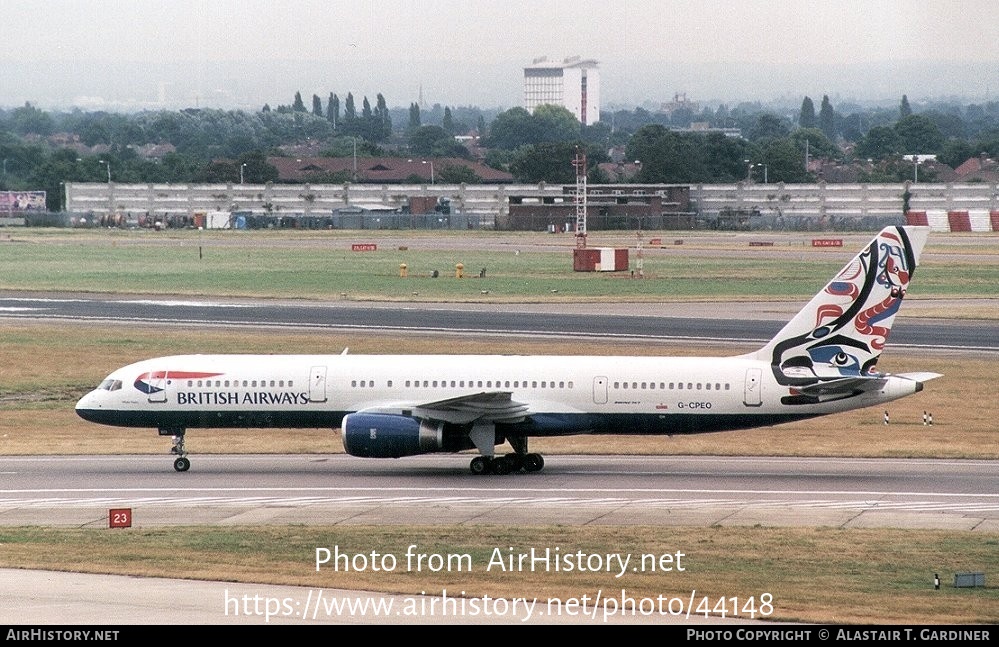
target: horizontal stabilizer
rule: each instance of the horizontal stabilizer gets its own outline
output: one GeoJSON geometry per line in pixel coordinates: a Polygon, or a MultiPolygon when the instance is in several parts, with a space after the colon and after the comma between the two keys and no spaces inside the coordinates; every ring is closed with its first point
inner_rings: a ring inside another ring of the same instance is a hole
{"type": "Polygon", "coordinates": [[[894,384],[898,384],[897,380],[904,380],[914,383],[914,391],[922,390],[922,383],[941,376],[941,374],[929,372],[919,372],[917,373],[896,374],[854,375],[820,380],[814,383],[792,387],[795,392],[804,395],[827,398],[831,396],[846,396],[885,389],[890,380],[895,380],[894,384]]]}
{"type": "Polygon", "coordinates": [[[883,387],[886,381],[886,376],[850,376],[824,380],[812,384],[801,386],[795,386],[794,390],[802,394],[814,396],[847,395],[879,389],[883,387]]]}
{"type": "Polygon", "coordinates": [[[942,377],[942,374],[931,372],[917,372],[911,373],[893,374],[893,377],[901,378],[911,380],[920,383],[926,382],[939,377],[942,377]]]}

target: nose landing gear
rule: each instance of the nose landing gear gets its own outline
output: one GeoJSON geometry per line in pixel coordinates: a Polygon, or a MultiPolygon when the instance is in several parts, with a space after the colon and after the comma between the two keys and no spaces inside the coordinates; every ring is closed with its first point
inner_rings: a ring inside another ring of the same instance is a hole
{"type": "Polygon", "coordinates": [[[173,465],[176,472],[185,472],[189,470],[191,463],[188,458],[184,443],[185,435],[185,429],[181,428],[159,428],[159,435],[164,436],[172,436],[173,445],[170,451],[171,454],[177,455],[173,465]]]}

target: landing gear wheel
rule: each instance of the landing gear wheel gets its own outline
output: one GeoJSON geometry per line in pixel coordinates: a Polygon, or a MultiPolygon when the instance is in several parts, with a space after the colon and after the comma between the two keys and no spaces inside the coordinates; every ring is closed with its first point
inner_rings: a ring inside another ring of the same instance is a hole
{"type": "Polygon", "coordinates": [[[494,473],[498,475],[505,475],[510,473],[512,468],[511,461],[506,457],[500,457],[493,460],[492,465],[494,473]]]}
{"type": "Polygon", "coordinates": [[[522,470],[524,466],[524,456],[516,453],[508,453],[503,459],[510,465],[510,472],[516,473],[522,470]]]}
{"type": "Polygon", "coordinates": [[[475,475],[481,475],[490,473],[492,470],[491,460],[486,457],[482,456],[478,456],[471,460],[470,467],[471,473],[475,475]]]}
{"type": "Polygon", "coordinates": [[[187,458],[182,456],[177,458],[174,462],[174,469],[178,472],[186,472],[190,467],[190,460],[187,458]]]}
{"type": "Polygon", "coordinates": [[[544,460],[542,455],[535,453],[525,454],[523,469],[528,472],[536,472],[541,470],[544,466],[544,460]]]}

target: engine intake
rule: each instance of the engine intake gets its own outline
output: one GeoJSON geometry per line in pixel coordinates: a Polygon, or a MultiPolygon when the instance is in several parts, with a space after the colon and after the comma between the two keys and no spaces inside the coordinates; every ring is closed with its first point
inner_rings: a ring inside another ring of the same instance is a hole
{"type": "Polygon", "coordinates": [[[347,415],[342,422],[342,438],[344,447],[348,454],[361,457],[394,458],[436,452],[444,450],[444,423],[417,419],[401,415],[356,413],[347,415]]]}

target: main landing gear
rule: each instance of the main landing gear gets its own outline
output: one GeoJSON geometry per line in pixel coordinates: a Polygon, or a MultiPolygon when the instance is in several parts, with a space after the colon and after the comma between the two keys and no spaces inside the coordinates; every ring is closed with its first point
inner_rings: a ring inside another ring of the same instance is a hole
{"type": "Polygon", "coordinates": [[[181,428],[159,428],[159,435],[164,436],[172,436],[173,445],[170,451],[171,454],[178,455],[174,462],[174,469],[178,472],[186,472],[190,468],[191,462],[187,457],[187,453],[184,445],[185,429],[181,428]]]}
{"type": "Polygon", "coordinates": [[[544,465],[543,455],[536,453],[521,454],[511,453],[500,457],[476,456],[470,463],[470,472],[475,475],[494,474],[503,475],[520,471],[531,472],[540,471],[544,465]]]}
{"type": "Polygon", "coordinates": [[[492,474],[504,475],[521,471],[528,472],[538,472],[544,467],[544,460],[541,454],[535,453],[528,453],[527,437],[512,437],[508,439],[515,452],[503,456],[479,455],[470,462],[470,472],[475,475],[492,474]]]}

